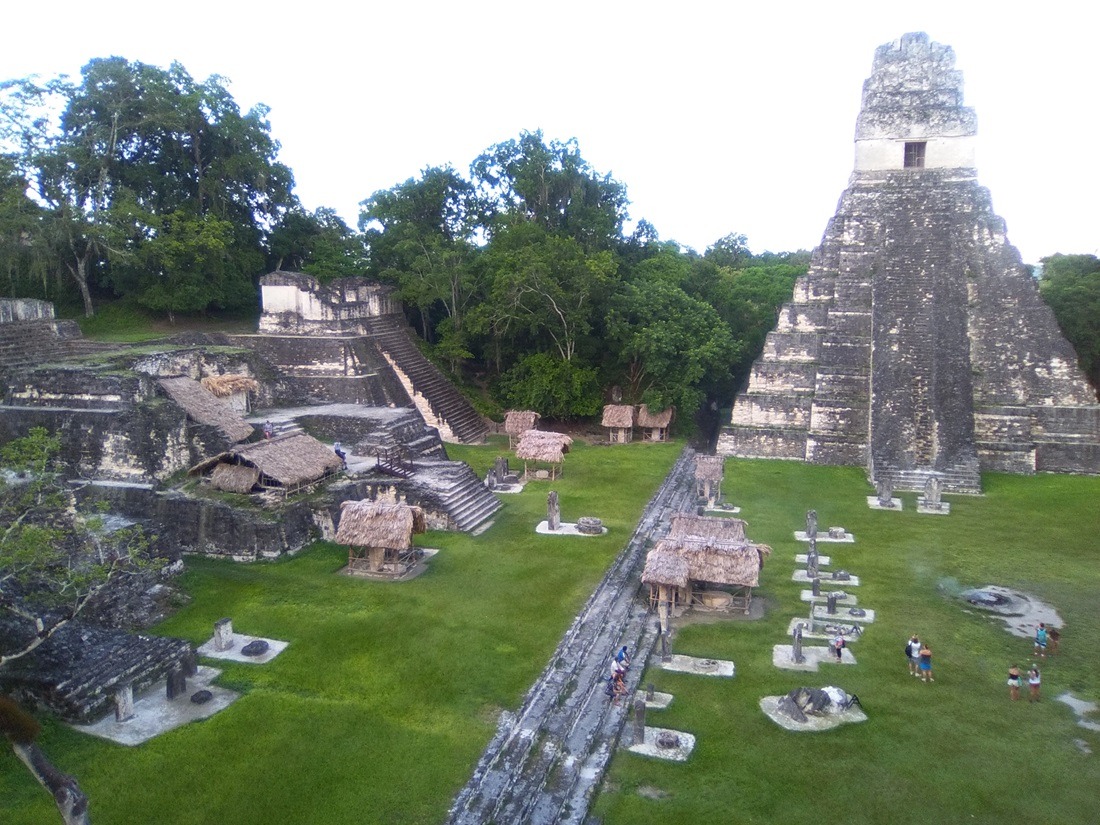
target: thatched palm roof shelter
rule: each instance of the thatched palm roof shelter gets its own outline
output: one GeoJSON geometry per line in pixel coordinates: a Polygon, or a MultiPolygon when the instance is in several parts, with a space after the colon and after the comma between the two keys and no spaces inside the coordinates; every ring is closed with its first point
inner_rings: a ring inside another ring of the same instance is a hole
{"type": "Polygon", "coordinates": [[[735,518],[713,517],[701,516],[680,512],[672,515],[669,534],[670,537],[692,537],[722,541],[746,541],[746,531],[747,523],[743,520],[735,518]]]}
{"type": "Polygon", "coordinates": [[[642,404],[639,408],[637,416],[636,426],[647,431],[645,440],[656,441],[664,441],[668,439],[670,426],[674,416],[674,408],[670,407],[660,412],[652,412],[646,404],[642,404]]]}
{"type": "Polygon", "coordinates": [[[250,409],[249,394],[256,392],[259,388],[259,382],[250,376],[239,374],[224,374],[226,375],[206,376],[201,379],[200,384],[217,397],[225,400],[235,409],[246,412],[250,409]]]}
{"type": "MultiPolygon", "coordinates": [[[[343,463],[331,448],[309,435],[300,433],[236,447],[202,462],[191,469],[190,474],[204,474],[208,471],[216,471],[220,465],[242,465],[255,469],[258,474],[258,483],[261,487],[281,489],[286,494],[295,492],[343,468],[343,463]]],[[[243,474],[238,471],[220,471],[228,484],[243,484],[243,474]]]]}
{"type": "Polygon", "coordinates": [[[251,492],[260,482],[260,472],[257,467],[243,464],[233,464],[219,463],[214,468],[210,477],[211,485],[217,489],[246,494],[251,492]]]}
{"type": "Polygon", "coordinates": [[[509,437],[509,449],[513,449],[515,440],[525,432],[529,430],[536,430],[541,417],[539,413],[528,410],[518,411],[510,410],[505,413],[504,429],[509,437]]]}
{"type": "Polygon", "coordinates": [[[721,484],[724,474],[724,456],[696,455],[695,477],[697,496],[706,499],[709,505],[713,506],[721,498],[721,484]]]}
{"type": "MultiPolygon", "coordinates": [[[[771,547],[752,543],[743,538],[712,538],[683,533],[663,538],[647,555],[642,581],[650,586],[651,601],[659,607],[671,608],[698,605],[739,607],[747,613],[751,605],[752,589],[759,585],[759,574],[766,556],[770,555],[771,547]],[[714,592],[715,588],[731,592],[714,592]]],[[[732,519],[714,519],[709,521],[740,521],[732,519]]]]}
{"type": "Polygon", "coordinates": [[[528,462],[532,461],[550,464],[549,478],[553,479],[560,476],[565,454],[569,452],[573,439],[569,436],[561,433],[533,430],[528,430],[521,435],[515,450],[516,457],[524,461],[524,476],[529,478],[528,462]]]}
{"type": "Polygon", "coordinates": [[[635,416],[634,407],[630,405],[611,404],[604,406],[601,426],[608,428],[608,438],[611,443],[626,443],[632,439],[635,416]]]}
{"type": "Polygon", "coordinates": [[[232,444],[241,441],[252,435],[254,429],[227,402],[217,397],[198,382],[186,377],[161,378],[158,383],[171,398],[195,421],[201,424],[214,427],[232,444]]]}
{"type": "Polygon", "coordinates": [[[406,573],[419,561],[421,554],[413,545],[412,536],[426,531],[426,518],[423,508],[399,503],[388,503],[363,500],[343,502],[335,539],[336,543],[349,545],[348,572],[398,577],[406,573]]]}

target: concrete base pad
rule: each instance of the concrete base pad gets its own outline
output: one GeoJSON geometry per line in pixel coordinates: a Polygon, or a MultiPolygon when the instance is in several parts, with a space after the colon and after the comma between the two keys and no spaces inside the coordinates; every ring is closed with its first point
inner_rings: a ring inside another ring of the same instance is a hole
{"type": "Polygon", "coordinates": [[[923,499],[918,498],[917,505],[917,512],[920,514],[928,514],[949,515],[951,506],[950,503],[942,502],[938,508],[933,508],[926,505],[925,504],[923,499]]]}
{"type": "Polygon", "coordinates": [[[809,716],[807,722],[800,723],[783,714],[778,713],[779,700],[784,697],[775,696],[768,696],[760,699],[760,707],[765,714],[777,724],[787,730],[798,732],[814,732],[832,729],[846,723],[862,722],[867,720],[867,715],[857,707],[841,712],[809,716]]]}
{"type": "Polygon", "coordinates": [[[732,506],[730,507],[705,507],[705,512],[710,513],[729,514],[734,515],[741,512],[741,507],[732,506]]]}
{"type": "MultiPolygon", "coordinates": [[[[803,626],[803,640],[826,641],[831,642],[835,637],[836,633],[827,633],[823,630],[815,631],[808,629],[808,619],[795,617],[790,621],[787,634],[793,636],[795,630],[799,625],[803,626]]],[[[861,633],[847,632],[841,634],[845,641],[850,644],[859,639],[862,632],[861,626],[840,622],[836,623],[847,629],[858,628],[861,633]]]]}
{"type": "Polygon", "coordinates": [[[536,527],[536,533],[544,535],[569,536],[592,537],[596,535],[602,535],[608,531],[608,527],[603,527],[600,534],[594,534],[582,533],[578,531],[576,523],[571,523],[561,522],[558,530],[550,531],[547,520],[542,520],[536,527]]]}
{"type": "Polygon", "coordinates": [[[797,664],[793,659],[793,645],[773,645],[773,665],[779,669],[809,672],[816,672],[820,664],[836,664],[855,665],[856,661],[851,651],[847,648],[843,648],[840,663],[836,658],[832,648],[819,646],[803,646],[803,662],[797,664]]]}
{"type": "MultiPolygon", "coordinates": [[[[849,579],[844,581],[831,579],[831,574],[819,576],[820,583],[823,590],[834,589],[843,589],[860,585],[860,580],[858,576],[851,574],[849,579]]],[[[812,584],[812,580],[808,575],[806,570],[800,569],[796,569],[792,577],[792,581],[807,584],[812,584]]]]}
{"type": "Polygon", "coordinates": [[[660,667],[665,670],[731,678],[735,676],[735,665],[733,661],[708,659],[679,655],[672,655],[670,662],[660,662],[660,667]]]}
{"type": "Polygon", "coordinates": [[[213,637],[197,649],[198,655],[205,657],[246,663],[261,664],[271,661],[277,656],[288,646],[289,642],[259,637],[255,637],[242,634],[233,633],[233,646],[227,650],[216,650],[213,637]],[[242,648],[249,643],[258,639],[268,642],[268,650],[258,656],[246,656],[241,653],[242,648]]]}
{"type": "Polygon", "coordinates": [[[878,496],[867,496],[866,499],[869,507],[874,510],[903,511],[903,501],[899,498],[891,498],[891,507],[884,507],[879,501],[878,496]]]}
{"type": "MultiPolygon", "coordinates": [[[[829,556],[819,555],[818,560],[819,567],[824,566],[829,566],[831,562],[831,557],[829,556]]],[[[800,553],[795,556],[796,563],[804,564],[808,564],[808,554],[800,553]]]]}
{"type": "MultiPolygon", "coordinates": [[[[812,590],[806,589],[800,591],[800,595],[801,601],[817,604],[826,604],[827,600],[827,594],[834,589],[831,588],[827,589],[823,589],[820,596],[814,596],[812,590]]],[[[845,598],[837,600],[838,606],[850,607],[858,604],[858,600],[856,596],[845,593],[845,598]]]]}
{"type": "Polygon", "coordinates": [[[128,746],[137,745],[190,722],[207,718],[227,707],[239,697],[238,693],[210,684],[222,671],[211,667],[199,666],[196,676],[188,678],[187,690],[181,695],[172,700],[166,698],[166,680],[161,680],[134,697],[134,717],[125,722],[117,722],[113,712],[91,725],[71,725],[75,730],[128,746]],[[190,701],[190,696],[202,689],[210,690],[214,697],[204,704],[196,704],[190,701]]]}
{"type": "Polygon", "coordinates": [[[695,737],[688,733],[660,728],[645,726],[644,742],[631,745],[628,750],[636,754],[674,761],[686,761],[695,746],[695,737]],[[679,737],[680,745],[674,748],[657,748],[657,737],[663,733],[669,733],[679,737]]]}
{"type": "MultiPolygon", "coordinates": [[[[374,572],[359,570],[352,571],[346,566],[339,570],[338,574],[363,579],[393,582],[402,582],[414,579],[426,572],[429,560],[441,551],[436,548],[421,548],[422,558],[412,567],[400,575],[384,572],[374,572]]],[[[486,530],[494,522],[490,522],[484,525],[486,530]]]]}
{"type": "MultiPolygon", "coordinates": [[[[855,543],[854,534],[846,531],[842,537],[830,537],[827,532],[823,533],[819,531],[816,538],[818,543],[855,543]]],[[[795,540],[808,542],[810,539],[808,534],[804,531],[794,531],[795,540]]]]}
{"type": "Polygon", "coordinates": [[[670,706],[673,699],[673,694],[659,692],[655,691],[652,699],[646,699],[646,691],[642,690],[635,691],[635,700],[640,698],[645,700],[646,710],[663,710],[670,706]]]}

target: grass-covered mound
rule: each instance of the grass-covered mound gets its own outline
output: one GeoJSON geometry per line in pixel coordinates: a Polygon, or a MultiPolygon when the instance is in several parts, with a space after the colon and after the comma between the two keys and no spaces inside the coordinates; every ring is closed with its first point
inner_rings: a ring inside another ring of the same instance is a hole
{"type": "Polygon", "coordinates": [[[1065,690],[1093,701],[1100,700],[1100,505],[1100,479],[1045,475],[1036,477],[985,475],[983,497],[950,497],[950,516],[918,516],[913,494],[905,494],[902,514],[868,510],[864,498],[870,492],[860,469],[815,467],[783,462],[728,461],[723,490],[742,507],[751,537],[776,549],[761,577],[769,612],[763,621],[684,626],[673,642],[675,652],[735,660],[737,679],[726,680],[649,670],[643,679],[676,696],[669,710],[650,714],[648,723],[695,733],[697,748],[684,765],[618,753],[595,811],[607,825],[651,823],[912,823],[1095,822],[1100,781],[1100,735],[1078,727],[1069,708],[1053,699],[1065,690]],[[790,617],[807,613],[792,577],[795,553],[806,549],[792,538],[810,507],[817,509],[821,529],[840,524],[856,534],[856,545],[819,543],[820,552],[861,578],[859,605],[877,610],[876,621],[853,647],[856,666],[823,665],[817,674],[776,670],[771,663],[772,645],[784,643],[790,617]],[[951,596],[960,588],[997,583],[1030,593],[1055,606],[1067,625],[1059,656],[1038,661],[1044,676],[1041,703],[1010,702],[1006,682],[1008,666],[1033,662],[1031,645],[951,596]],[[860,697],[870,721],[821,733],[790,733],[763,716],[758,699],[804,685],[835,684],[860,697]],[[934,650],[935,683],[925,685],[908,675],[902,647],[914,631],[934,650]],[[1084,739],[1095,753],[1087,756],[1073,742],[1084,739]]]}
{"type": "MultiPolygon", "coordinates": [[[[533,482],[519,495],[502,496],[504,506],[492,528],[481,536],[436,532],[415,537],[417,545],[441,548],[422,577],[400,584],[336,576],[347,560],[347,549],[320,543],[294,559],[249,565],[189,558],[183,584],[194,600],[156,631],[201,643],[210,636],[214,620],[228,615],[239,632],[288,640],[291,647],[267,666],[216,662],[224,671],[219,683],[245,693],[231,708],[131,749],[100,741],[48,721],[40,743],[60,769],[75,775],[90,798],[95,823],[439,823],[492,734],[501,709],[516,709],[578,610],[632,532],[644,506],[670,468],[682,444],[640,444],[593,448],[578,443],[565,460],[565,477],[552,483],[533,482]],[[589,514],[602,518],[610,532],[595,538],[540,537],[534,534],[550,489],[558,490],[565,521],[589,514]]],[[[58,819],[51,801],[7,748],[0,748],[0,822],[38,825],[58,819]]],[[[507,444],[499,439],[491,447],[447,449],[483,474],[507,444]]]]}

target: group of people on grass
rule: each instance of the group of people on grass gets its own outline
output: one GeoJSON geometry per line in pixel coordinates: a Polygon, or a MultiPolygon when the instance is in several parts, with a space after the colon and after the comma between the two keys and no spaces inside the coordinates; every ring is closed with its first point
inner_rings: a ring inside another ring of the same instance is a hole
{"type": "MultiPolygon", "coordinates": [[[[934,681],[932,666],[932,653],[928,645],[920,640],[915,633],[904,646],[910,674],[927,682],[934,681]]],[[[1060,640],[1060,631],[1055,628],[1047,628],[1045,623],[1040,623],[1035,634],[1034,653],[1040,657],[1045,659],[1048,649],[1052,655],[1057,651],[1060,640]]],[[[1037,666],[1034,662],[1026,675],[1029,692],[1029,702],[1036,702],[1040,700],[1041,674],[1037,666]]],[[[1018,700],[1024,677],[1018,665],[1014,664],[1009,670],[1007,683],[1012,701],[1018,700]]]]}

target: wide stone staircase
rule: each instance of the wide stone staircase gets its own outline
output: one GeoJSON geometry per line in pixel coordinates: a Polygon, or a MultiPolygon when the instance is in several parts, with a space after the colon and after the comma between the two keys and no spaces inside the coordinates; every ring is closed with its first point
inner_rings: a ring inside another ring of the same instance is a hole
{"type": "Polygon", "coordinates": [[[696,504],[694,481],[694,451],[686,449],[644,512],[636,530],[565,635],[517,713],[503,713],[495,735],[479,761],[469,782],[455,798],[447,819],[448,825],[486,825],[490,823],[521,823],[577,825],[586,821],[588,808],[614,750],[630,704],[611,705],[602,689],[612,654],[625,643],[634,653],[626,684],[636,690],[658,633],[645,601],[637,598],[642,567],[649,544],[667,532],[671,512],[692,511],[696,504]]]}
{"type": "Polygon", "coordinates": [[[484,441],[488,428],[484,421],[458,389],[417,348],[403,319],[391,314],[363,320],[365,329],[393,367],[410,382],[414,402],[424,401],[431,412],[424,417],[433,425],[432,416],[439,421],[441,433],[446,429],[450,429],[452,440],[462,443],[478,443],[484,441]]]}
{"type": "Polygon", "coordinates": [[[0,368],[68,360],[98,352],[123,348],[125,345],[95,342],[84,339],[77,323],[72,320],[50,320],[17,321],[0,325],[0,368]]]}
{"type": "Polygon", "coordinates": [[[457,529],[466,532],[473,531],[490,519],[502,506],[499,500],[465,462],[429,460],[412,460],[411,465],[416,481],[428,487],[441,506],[449,515],[457,529]]]}

